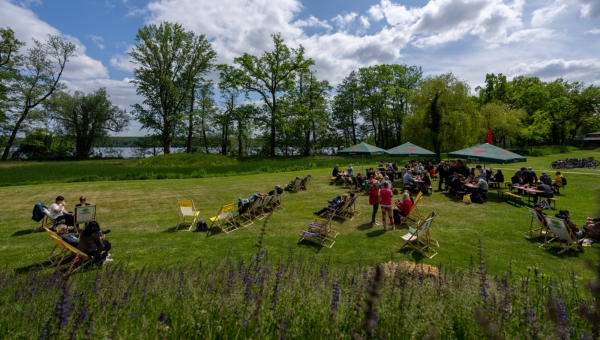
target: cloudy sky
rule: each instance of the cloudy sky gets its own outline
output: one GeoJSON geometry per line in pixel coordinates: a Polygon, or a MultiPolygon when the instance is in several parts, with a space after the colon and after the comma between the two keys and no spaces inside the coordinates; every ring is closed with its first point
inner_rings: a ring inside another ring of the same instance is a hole
{"type": "MultiPolygon", "coordinates": [[[[136,97],[134,87],[129,83],[134,65],[130,63],[127,53],[132,47],[137,30],[145,24],[166,21],[181,23],[186,29],[205,36],[211,41],[221,63],[232,63],[233,58],[245,52],[257,54],[272,48],[271,34],[280,32],[289,46],[303,45],[308,56],[315,60],[318,76],[336,85],[354,69],[384,63],[398,63],[421,66],[426,75],[435,75],[451,71],[474,88],[483,83],[486,73],[502,73],[510,77],[517,75],[537,76],[545,80],[563,79],[600,85],[600,0],[301,0],[158,0],[152,1],[130,0],[0,0],[0,27],[12,27],[19,39],[31,45],[31,38],[42,40],[49,34],[59,34],[78,45],[78,53],[67,66],[64,79],[70,90],[90,92],[105,86],[114,103],[126,109],[142,99],[136,97]]],[[[143,135],[134,125],[127,135],[143,135]]]]}

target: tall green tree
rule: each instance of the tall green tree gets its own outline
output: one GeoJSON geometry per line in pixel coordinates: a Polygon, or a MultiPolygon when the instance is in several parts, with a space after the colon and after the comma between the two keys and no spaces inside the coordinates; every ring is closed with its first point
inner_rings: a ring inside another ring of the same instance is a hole
{"type": "Polygon", "coordinates": [[[14,35],[14,31],[10,28],[0,28],[0,123],[7,119],[5,111],[8,106],[8,95],[9,85],[14,79],[18,78],[19,74],[17,69],[22,60],[22,56],[18,53],[20,47],[24,46],[24,43],[18,40],[14,35]]]}
{"type": "Polygon", "coordinates": [[[126,111],[119,108],[111,102],[105,88],[101,88],[94,92],[87,94],[80,92],[76,92],[72,95],[66,92],[60,92],[48,101],[49,114],[50,118],[56,122],[57,129],[63,134],[65,138],[70,139],[75,145],[76,154],[75,158],[79,160],[84,160],[89,158],[91,148],[104,140],[108,137],[109,132],[120,132],[127,128],[130,118],[126,111]]]}
{"type": "Polygon", "coordinates": [[[438,157],[444,152],[465,147],[477,140],[479,124],[474,104],[470,97],[468,84],[456,78],[451,72],[435,77],[430,77],[421,83],[421,87],[410,97],[410,104],[413,110],[413,115],[407,118],[404,128],[405,134],[425,147],[431,146],[438,157]]]}
{"type": "Polygon", "coordinates": [[[12,146],[18,133],[36,108],[50,97],[56,90],[65,87],[60,82],[64,69],[70,57],[76,53],[76,47],[73,43],[65,41],[59,36],[49,36],[45,42],[34,41],[34,45],[23,58],[22,62],[18,69],[19,75],[10,85],[9,107],[7,117],[6,128],[9,132],[8,140],[1,158],[3,160],[7,160],[12,146]]]}
{"type": "Polygon", "coordinates": [[[304,49],[301,45],[296,49],[286,46],[281,34],[273,35],[274,51],[265,52],[259,57],[246,53],[242,56],[234,59],[234,63],[238,66],[235,70],[225,67],[220,67],[221,72],[225,73],[223,77],[229,81],[233,86],[242,89],[247,92],[257,93],[268,109],[267,121],[270,129],[269,144],[269,154],[274,157],[276,146],[276,128],[280,113],[278,109],[278,100],[280,95],[293,89],[295,85],[296,73],[307,70],[315,62],[311,59],[306,59],[304,55],[304,49]]]}
{"type": "Polygon", "coordinates": [[[152,129],[159,134],[165,155],[170,153],[170,145],[182,123],[190,103],[194,85],[210,70],[216,57],[216,53],[204,35],[196,36],[192,31],[186,32],[180,24],[164,22],[159,25],[149,24],[138,30],[135,40],[136,44],[129,54],[136,65],[134,72],[135,79],[131,81],[136,87],[137,94],[145,98],[143,104],[135,104],[133,112],[144,128],[152,129]]]}
{"type": "Polygon", "coordinates": [[[335,128],[341,133],[342,137],[338,145],[354,145],[358,143],[357,141],[360,136],[358,134],[358,126],[359,124],[357,120],[358,114],[358,89],[359,85],[358,80],[358,76],[356,71],[352,71],[348,76],[344,78],[340,84],[336,88],[337,95],[333,98],[331,113],[335,128]]]}

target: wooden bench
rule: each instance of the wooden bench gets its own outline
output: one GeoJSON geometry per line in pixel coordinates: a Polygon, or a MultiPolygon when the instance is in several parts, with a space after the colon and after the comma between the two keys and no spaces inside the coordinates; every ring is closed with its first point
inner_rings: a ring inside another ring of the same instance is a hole
{"type": "Polygon", "coordinates": [[[552,205],[553,203],[553,209],[556,209],[556,201],[559,199],[555,198],[547,198],[547,200],[551,202],[552,205]]]}
{"type": "Polygon", "coordinates": [[[505,191],[501,190],[502,189],[497,189],[498,196],[502,198],[503,198],[505,191]]]}
{"type": "Polygon", "coordinates": [[[455,195],[456,193],[457,198],[462,199],[463,197],[466,193],[467,192],[461,191],[454,191],[455,195]]]}
{"type": "Polygon", "coordinates": [[[430,184],[427,188],[427,189],[431,195],[433,192],[433,188],[430,184]]]}
{"type": "Polygon", "coordinates": [[[517,200],[522,202],[522,196],[515,194],[511,192],[505,192],[503,193],[514,198],[515,202],[517,202],[517,200]]]}

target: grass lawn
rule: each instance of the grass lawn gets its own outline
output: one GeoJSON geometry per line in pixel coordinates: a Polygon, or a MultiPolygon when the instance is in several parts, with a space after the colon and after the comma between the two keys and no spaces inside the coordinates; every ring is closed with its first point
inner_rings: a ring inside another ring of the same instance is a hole
{"type": "MultiPolygon", "coordinates": [[[[528,240],[521,233],[529,228],[530,218],[525,207],[500,199],[493,193],[484,205],[467,205],[439,191],[425,196],[419,209],[424,215],[436,210],[437,215],[430,234],[440,242],[439,255],[432,260],[404,251],[400,253],[402,230],[384,232],[381,227],[370,225],[371,211],[367,196],[359,196],[356,208],[363,213],[352,221],[334,220],[334,228],[340,232],[332,249],[318,247],[308,242],[297,244],[299,235],[314,217],[312,213],[326,205],[326,201],[347,191],[329,183],[331,168],[319,168],[299,171],[209,178],[57,183],[0,187],[0,252],[0,266],[23,272],[39,267],[54,245],[43,233],[30,233],[39,224],[30,219],[32,206],[40,200],[49,206],[57,195],[64,195],[69,206],[73,206],[80,195],[86,195],[90,203],[98,205],[98,219],[103,229],[113,229],[108,238],[113,244],[113,258],[132,268],[141,268],[147,265],[165,267],[196,260],[210,261],[228,258],[249,259],[257,252],[255,248],[263,221],[267,221],[264,244],[271,258],[299,257],[341,265],[367,264],[403,260],[456,266],[465,269],[469,267],[471,254],[476,257],[478,240],[482,241],[488,269],[494,274],[511,271],[518,275],[524,275],[529,267],[537,267],[548,275],[566,277],[571,270],[581,279],[591,278],[593,274],[585,265],[585,260],[597,260],[596,244],[583,253],[573,250],[557,256],[558,244],[539,249],[540,239],[528,240]],[[193,199],[202,219],[206,220],[217,213],[222,205],[236,202],[239,196],[246,198],[256,192],[268,192],[276,184],[284,185],[296,176],[304,177],[309,171],[313,175],[312,185],[308,191],[293,193],[284,192],[282,202],[286,210],[275,213],[269,218],[229,234],[190,233],[185,226],[174,231],[177,220],[177,199],[193,199]]],[[[599,204],[600,173],[599,169],[572,169],[563,171],[568,180],[568,186],[558,198],[557,208],[568,208],[575,223],[582,226],[586,217],[600,215],[599,204]]],[[[532,166],[539,176],[543,170],[553,174],[550,161],[560,158],[594,157],[600,159],[599,151],[576,151],[568,154],[528,158],[528,162],[493,166],[504,171],[506,179],[520,166],[532,166]]],[[[360,161],[355,161],[355,169],[360,169],[360,161]]],[[[548,210],[547,214],[555,214],[556,210],[548,210]]],[[[67,167],[77,164],[62,163],[67,167]]]]}

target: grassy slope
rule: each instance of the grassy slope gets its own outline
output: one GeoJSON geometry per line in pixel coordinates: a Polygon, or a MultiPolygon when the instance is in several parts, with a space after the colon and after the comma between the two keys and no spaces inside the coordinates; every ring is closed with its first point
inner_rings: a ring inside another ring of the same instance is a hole
{"type": "MultiPolygon", "coordinates": [[[[209,260],[229,257],[250,259],[255,252],[255,244],[260,231],[261,221],[227,235],[218,233],[209,237],[202,233],[189,233],[186,228],[174,231],[177,218],[176,198],[193,198],[203,220],[217,213],[221,205],[236,202],[238,196],[246,197],[257,191],[266,192],[276,184],[284,184],[296,176],[305,176],[307,171],[295,172],[215,178],[51,184],[5,187],[0,188],[0,250],[3,255],[0,259],[0,265],[23,271],[39,265],[52,248],[52,244],[43,233],[29,233],[36,224],[29,217],[34,202],[43,201],[48,205],[57,194],[65,196],[69,205],[75,204],[76,198],[82,194],[99,207],[98,219],[103,228],[114,229],[109,238],[114,246],[113,254],[116,260],[125,260],[128,266],[139,268],[145,265],[167,266],[196,259],[209,260]]],[[[334,264],[374,263],[408,259],[434,264],[453,264],[460,268],[468,268],[471,253],[475,255],[478,239],[482,240],[488,267],[493,274],[509,270],[511,262],[513,273],[524,274],[529,266],[538,266],[544,273],[565,276],[570,268],[581,278],[591,277],[592,273],[585,268],[584,261],[598,259],[588,247],[585,253],[572,251],[557,257],[557,244],[544,249],[538,248],[539,240],[529,241],[520,233],[528,228],[530,219],[525,209],[497,199],[495,193],[486,205],[466,205],[439,192],[425,197],[420,210],[425,214],[435,210],[438,214],[431,232],[433,237],[440,241],[439,255],[432,260],[424,259],[415,253],[397,252],[401,245],[400,238],[404,231],[386,232],[370,225],[370,207],[366,196],[360,196],[357,209],[363,213],[353,221],[336,220],[334,228],[340,231],[333,249],[321,249],[309,243],[296,244],[299,234],[314,217],[311,213],[325,205],[326,200],[344,192],[340,187],[329,184],[330,169],[310,170],[313,176],[312,187],[306,192],[284,193],[282,205],[287,209],[273,215],[268,221],[265,244],[272,257],[287,257],[291,252],[297,256],[329,260],[334,264]]],[[[600,179],[600,169],[574,169],[566,172],[569,184],[563,196],[559,196],[558,208],[568,208],[575,222],[581,226],[586,216],[598,214],[600,179]]],[[[539,175],[543,169],[549,170],[549,163],[557,155],[530,159],[526,166],[533,166],[539,175]]],[[[600,152],[576,151],[568,157],[600,156],[600,152]]],[[[508,175],[523,163],[498,166],[508,175]]]]}

